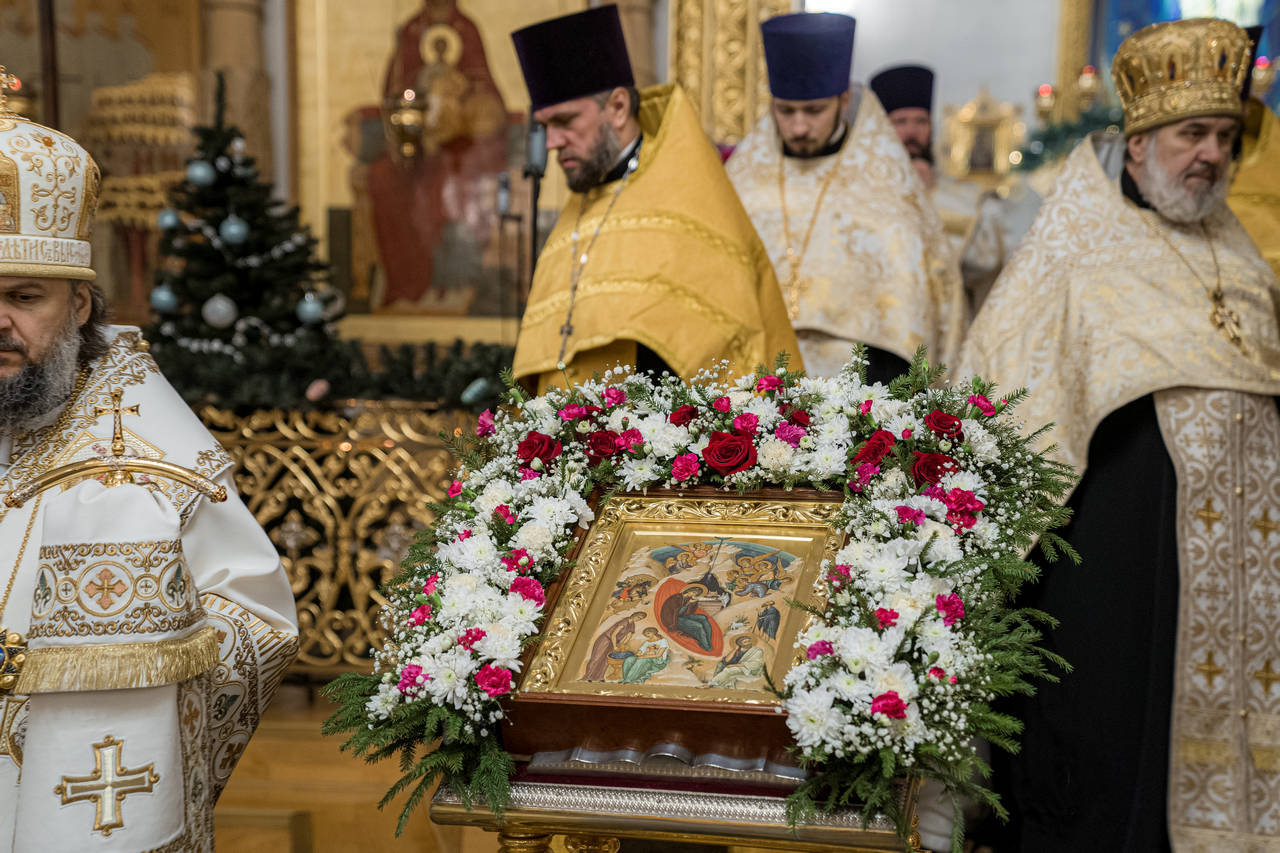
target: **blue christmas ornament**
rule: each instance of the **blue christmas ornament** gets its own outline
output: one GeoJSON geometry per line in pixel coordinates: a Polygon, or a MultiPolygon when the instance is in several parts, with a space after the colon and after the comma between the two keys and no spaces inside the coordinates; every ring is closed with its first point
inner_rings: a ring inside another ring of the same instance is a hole
{"type": "Polygon", "coordinates": [[[239,245],[245,242],[249,235],[249,226],[247,222],[233,213],[224,219],[219,227],[219,236],[227,243],[231,245],[239,245]]]}
{"type": "Polygon", "coordinates": [[[308,325],[316,323],[323,319],[324,311],[324,305],[315,293],[308,292],[297,305],[295,311],[300,321],[308,325]]]}
{"type": "Polygon", "coordinates": [[[153,289],[150,295],[150,301],[153,308],[158,312],[164,314],[172,313],[177,310],[179,302],[178,297],[167,284],[161,284],[153,289]]]}
{"type": "Polygon", "coordinates": [[[186,177],[189,182],[200,187],[209,187],[216,181],[216,172],[213,166],[205,160],[195,160],[188,164],[186,170],[186,177]]]}
{"type": "Polygon", "coordinates": [[[159,213],[157,217],[157,224],[160,229],[165,230],[177,229],[181,224],[181,219],[177,211],[171,208],[166,208],[159,213]]]}

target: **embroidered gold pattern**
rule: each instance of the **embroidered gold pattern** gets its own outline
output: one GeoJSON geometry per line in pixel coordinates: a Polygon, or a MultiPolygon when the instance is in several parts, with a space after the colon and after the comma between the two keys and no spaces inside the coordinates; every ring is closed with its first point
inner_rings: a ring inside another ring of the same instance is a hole
{"type": "MultiPolygon", "coordinates": [[[[1180,588],[1168,802],[1171,841],[1176,850],[1274,850],[1280,847],[1280,777],[1269,763],[1280,748],[1280,692],[1269,689],[1280,677],[1273,662],[1280,661],[1280,623],[1273,617],[1280,598],[1280,548],[1269,547],[1249,529],[1248,516],[1266,507],[1279,509],[1274,484],[1280,481],[1280,416],[1271,397],[1234,391],[1177,388],[1155,393],[1156,413],[1177,476],[1178,550],[1180,588]],[[1210,502],[1223,508],[1217,524],[1199,523],[1197,511],[1210,502]]],[[[1205,341],[1219,337],[1207,330],[1205,341]]]]}
{"type": "Polygon", "coordinates": [[[1270,518],[1270,507],[1265,507],[1260,516],[1250,524],[1263,535],[1264,541],[1269,543],[1270,534],[1280,531],[1280,524],[1270,518]]]}
{"type": "Polygon", "coordinates": [[[0,698],[2,705],[0,709],[0,756],[8,756],[18,768],[22,767],[26,720],[26,704],[29,697],[7,695],[0,698]]]}
{"type": "Polygon", "coordinates": [[[125,768],[122,753],[124,742],[108,734],[102,742],[93,744],[95,766],[93,772],[84,776],[63,776],[61,783],[54,788],[54,793],[60,795],[63,805],[79,802],[92,802],[96,808],[93,829],[108,838],[114,829],[124,828],[123,803],[128,794],[150,793],[159,779],[152,762],[137,768],[125,768]]]}
{"type": "Polygon", "coordinates": [[[1207,498],[1203,506],[1195,512],[1195,516],[1206,524],[1209,531],[1212,532],[1214,525],[1223,519],[1223,514],[1213,509],[1213,498],[1207,498]]]}

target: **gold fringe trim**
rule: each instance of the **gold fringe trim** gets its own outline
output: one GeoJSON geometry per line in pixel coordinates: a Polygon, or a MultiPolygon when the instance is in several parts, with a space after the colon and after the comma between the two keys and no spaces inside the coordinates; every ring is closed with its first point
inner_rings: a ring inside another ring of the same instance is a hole
{"type": "Polygon", "coordinates": [[[217,638],[213,627],[206,625],[186,637],[154,641],[28,649],[14,692],[21,694],[54,693],[153,687],[188,680],[215,667],[219,659],[217,638]]]}

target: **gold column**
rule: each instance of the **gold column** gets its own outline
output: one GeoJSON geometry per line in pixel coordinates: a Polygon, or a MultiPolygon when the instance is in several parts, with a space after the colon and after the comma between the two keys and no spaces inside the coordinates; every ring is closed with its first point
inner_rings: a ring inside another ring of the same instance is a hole
{"type": "Polygon", "coordinates": [[[793,9],[793,0],[672,0],[669,16],[670,79],[680,84],[700,112],[704,129],[718,143],[736,144],[750,131],[768,106],[769,96],[759,25],[763,20],[793,9]]]}
{"type": "Polygon", "coordinates": [[[1077,87],[1082,68],[1089,62],[1089,49],[1091,40],[1093,0],[1060,0],[1056,68],[1056,85],[1058,96],[1055,111],[1057,121],[1072,120],[1078,117],[1077,87]]]}
{"type": "Polygon", "coordinates": [[[617,4],[637,86],[642,87],[652,85],[658,82],[654,56],[654,25],[653,8],[656,0],[618,0],[617,4]]]}
{"type": "Polygon", "coordinates": [[[264,179],[270,180],[272,172],[272,153],[270,123],[270,83],[264,69],[263,40],[263,0],[202,0],[204,70],[202,75],[205,115],[211,117],[216,71],[223,71],[226,83],[226,121],[238,126],[244,135],[248,152],[254,158],[264,179]]]}
{"type": "Polygon", "coordinates": [[[552,836],[548,834],[516,831],[507,832],[503,831],[498,834],[499,848],[499,853],[549,853],[552,836]]]}

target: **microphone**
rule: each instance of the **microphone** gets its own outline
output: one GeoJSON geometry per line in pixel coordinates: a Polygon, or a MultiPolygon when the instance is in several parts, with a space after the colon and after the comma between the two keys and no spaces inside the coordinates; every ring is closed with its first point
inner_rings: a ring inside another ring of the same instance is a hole
{"type": "Polygon", "coordinates": [[[545,176],[548,160],[546,143],[547,137],[545,125],[530,118],[524,176],[539,179],[545,176]]]}

